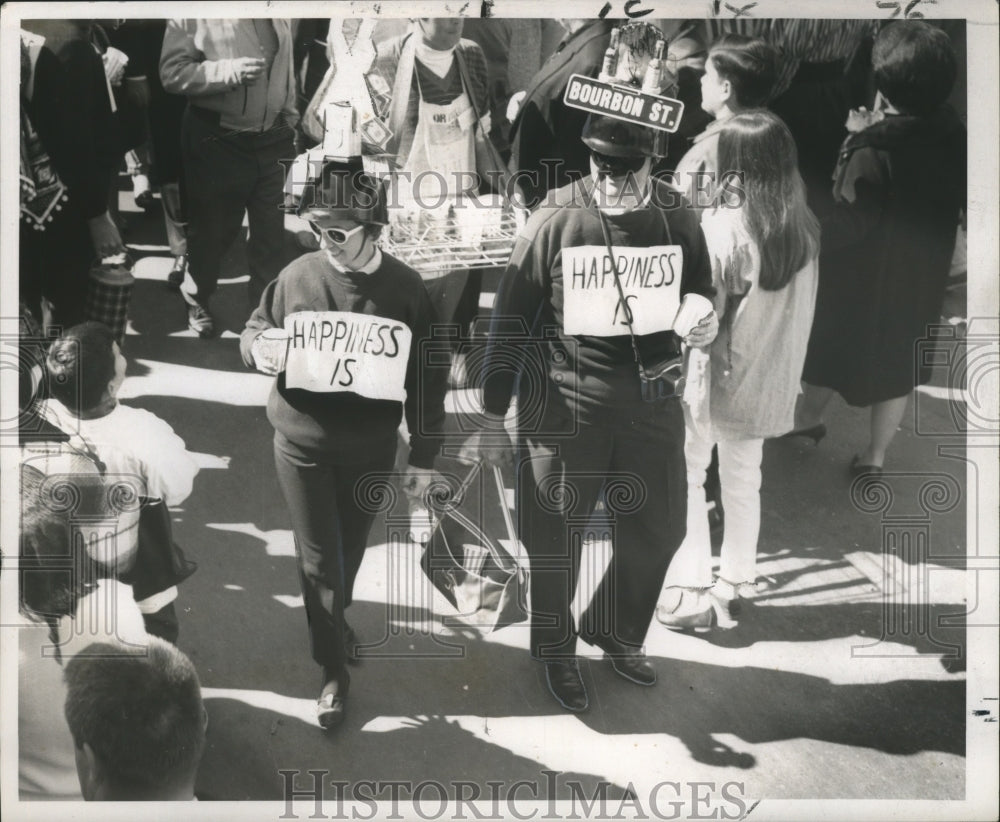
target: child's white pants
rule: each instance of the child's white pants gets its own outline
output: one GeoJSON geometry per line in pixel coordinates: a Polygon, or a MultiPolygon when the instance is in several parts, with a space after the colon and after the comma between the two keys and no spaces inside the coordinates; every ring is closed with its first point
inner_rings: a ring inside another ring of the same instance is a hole
{"type": "MultiPolygon", "coordinates": [[[[760,499],[762,439],[718,442],[720,483],[725,519],[719,576],[734,585],[756,580],[756,554],[760,525],[760,499]]],[[[705,588],[712,584],[712,562],[710,533],[704,485],[714,443],[704,438],[687,425],[685,433],[685,452],[688,486],[687,535],[670,564],[664,583],[665,587],[705,588]]]]}

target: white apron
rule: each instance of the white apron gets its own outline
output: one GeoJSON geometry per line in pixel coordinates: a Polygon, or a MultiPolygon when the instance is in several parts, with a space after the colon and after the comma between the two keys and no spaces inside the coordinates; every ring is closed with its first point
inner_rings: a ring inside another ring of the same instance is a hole
{"type": "Polygon", "coordinates": [[[411,148],[403,170],[411,175],[405,188],[412,186],[412,192],[427,209],[442,203],[444,208],[461,193],[468,193],[476,189],[475,122],[475,115],[468,95],[465,91],[449,104],[438,105],[425,102],[418,80],[419,103],[417,123],[411,148]]]}

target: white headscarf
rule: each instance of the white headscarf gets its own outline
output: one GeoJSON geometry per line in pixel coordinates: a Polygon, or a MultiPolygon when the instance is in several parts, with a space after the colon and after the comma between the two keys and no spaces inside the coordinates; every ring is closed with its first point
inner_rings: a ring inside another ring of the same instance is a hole
{"type": "Polygon", "coordinates": [[[415,55],[420,62],[437,76],[443,79],[451,68],[454,60],[455,47],[443,51],[432,48],[425,43],[422,37],[422,26],[420,32],[421,36],[416,39],[416,46],[415,55]]]}

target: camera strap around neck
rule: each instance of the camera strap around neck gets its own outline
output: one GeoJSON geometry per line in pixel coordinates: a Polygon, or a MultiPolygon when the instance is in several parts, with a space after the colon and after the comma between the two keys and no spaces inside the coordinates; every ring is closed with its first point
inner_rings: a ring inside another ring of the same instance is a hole
{"type": "Polygon", "coordinates": [[[641,375],[646,375],[638,348],[632,324],[632,314],[629,306],[620,280],[620,276],[614,255],[609,232],[605,215],[597,207],[596,212],[600,222],[615,281],[624,315],[629,331],[629,335],[634,358],[641,375]]]}

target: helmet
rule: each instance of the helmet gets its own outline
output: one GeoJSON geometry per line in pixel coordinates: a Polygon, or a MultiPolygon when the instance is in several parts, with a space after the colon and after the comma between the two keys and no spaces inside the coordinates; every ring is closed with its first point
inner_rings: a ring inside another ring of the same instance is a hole
{"type": "Polygon", "coordinates": [[[590,113],[585,121],[581,139],[592,150],[612,157],[647,157],[657,154],[653,129],[648,127],[599,114],[590,113]]]}
{"type": "Polygon", "coordinates": [[[307,153],[298,157],[289,171],[285,187],[285,210],[301,215],[308,208],[342,212],[360,222],[384,225],[388,223],[385,183],[365,171],[361,158],[353,158],[349,161],[327,160],[321,155],[307,153]]]}

